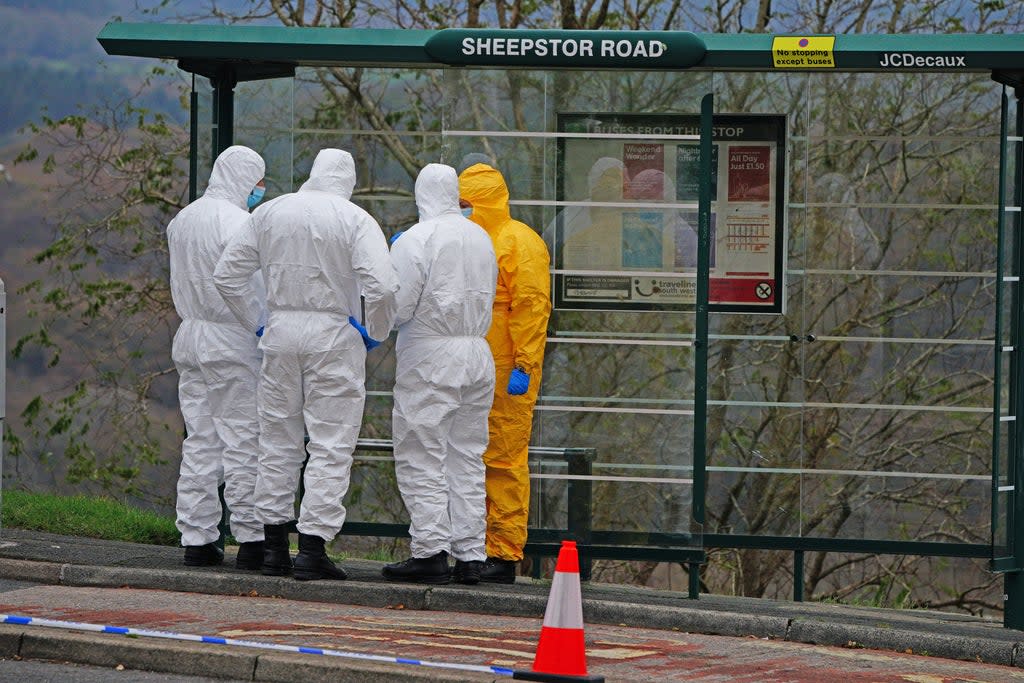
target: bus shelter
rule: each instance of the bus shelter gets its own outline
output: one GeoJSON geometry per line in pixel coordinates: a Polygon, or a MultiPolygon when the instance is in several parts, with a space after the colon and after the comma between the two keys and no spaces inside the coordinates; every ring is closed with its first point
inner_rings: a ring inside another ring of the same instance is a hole
{"type": "MultiPolygon", "coordinates": [[[[417,220],[411,182],[422,164],[487,160],[502,171],[510,186],[513,215],[542,233],[551,253],[553,311],[533,436],[530,553],[553,554],[557,538],[584,515],[581,555],[593,559],[638,559],[687,564],[690,597],[700,593],[699,566],[713,549],[785,550],[795,600],[822,570],[820,554],[805,568],[805,552],[988,559],[988,569],[1005,573],[1005,625],[1024,628],[1024,500],[1020,498],[1022,443],[1017,415],[1024,385],[1021,357],[1021,227],[1024,37],[1004,35],[728,35],[667,32],[453,29],[435,31],[111,23],[98,38],[111,55],[171,59],[192,75],[190,197],[201,191],[214,155],[233,143],[250,145],[268,160],[268,195],[297,190],[319,148],[342,147],[354,153],[359,175],[354,200],[370,210],[390,236],[417,220]],[[338,69],[348,105],[325,98],[321,69],[338,69]],[[585,469],[550,453],[585,455],[585,469]],[[584,502],[572,489],[587,484],[584,502]]],[[[352,523],[401,525],[404,512],[386,482],[386,456],[364,454],[365,472],[352,478],[361,500],[349,508],[352,523]]],[[[368,397],[363,437],[389,438],[393,358],[386,347],[368,358],[368,397]]],[[[742,581],[763,580],[754,565],[743,567],[742,581]]]]}

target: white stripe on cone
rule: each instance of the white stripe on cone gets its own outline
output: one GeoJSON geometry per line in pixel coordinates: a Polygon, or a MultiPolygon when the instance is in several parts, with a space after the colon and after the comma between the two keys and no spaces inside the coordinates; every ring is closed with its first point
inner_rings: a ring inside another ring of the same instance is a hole
{"type": "Polygon", "coordinates": [[[584,629],[580,582],[578,573],[561,572],[555,571],[553,581],[542,626],[567,629],[584,629]]]}

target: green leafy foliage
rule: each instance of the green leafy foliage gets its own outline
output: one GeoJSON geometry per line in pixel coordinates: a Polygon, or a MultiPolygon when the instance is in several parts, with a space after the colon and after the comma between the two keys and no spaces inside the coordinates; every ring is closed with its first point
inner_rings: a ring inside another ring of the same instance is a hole
{"type": "Polygon", "coordinates": [[[68,483],[84,483],[99,490],[147,497],[151,494],[143,471],[165,462],[176,415],[169,345],[175,320],[169,294],[167,253],[163,231],[170,217],[183,205],[188,136],[164,115],[136,106],[129,100],[96,107],[87,114],[43,119],[27,126],[33,140],[18,157],[18,164],[38,162],[40,148],[47,148],[41,171],[54,177],[54,238],[32,258],[47,274],[19,288],[20,300],[29,302],[36,325],[18,336],[11,350],[16,360],[30,353],[41,354],[52,375],[62,383],[29,401],[21,416],[23,433],[7,438],[11,455],[56,458],[68,483]]]}

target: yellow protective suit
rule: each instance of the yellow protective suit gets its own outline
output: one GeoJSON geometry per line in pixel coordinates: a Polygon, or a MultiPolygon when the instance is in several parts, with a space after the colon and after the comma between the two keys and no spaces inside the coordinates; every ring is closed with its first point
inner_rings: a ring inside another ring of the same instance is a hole
{"type": "Polygon", "coordinates": [[[476,164],[463,171],[459,178],[460,197],[473,205],[470,219],[483,227],[492,239],[498,263],[498,279],[491,326],[487,338],[495,361],[496,377],[494,402],[489,417],[489,443],[485,453],[487,509],[486,551],[488,556],[508,560],[522,560],[527,533],[530,485],[527,459],[534,407],[539,393],[548,322],[551,311],[549,253],[543,240],[531,227],[510,217],[508,188],[500,172],[485,164],[476,164]],[[531,376],[526,394],[510,396],[507,391],[510,374],[516,366],[531,376]]]}

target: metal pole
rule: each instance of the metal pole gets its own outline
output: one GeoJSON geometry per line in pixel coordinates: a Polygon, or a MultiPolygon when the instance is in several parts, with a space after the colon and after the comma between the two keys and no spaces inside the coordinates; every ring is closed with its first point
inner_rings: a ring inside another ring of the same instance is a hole
{"type": "MultiPolygon", "coordinates": [[[[0,278],[0,500],[2,500],[3,445],[3,440],[6,398],[6,295],[4,282],[0,278]]],[[[0,516],[0,531],[2,531],[2,516],[0,516]]]]}
{"type": "MultiPolygon", "coordinates": [[[[699,156],[700,172],[698,207],[698,253],[695,310],[694,375],[695,379],[693,429],[693,470],[692,513],[693,523],[702,540],[705,520],[707,399],[707,373],[708,363],[710,242],[712,157],[713,94],[709,93],[702,98],[701,105],[699,156]]],[[[699,563],[691,563],[689,573],[689,597],[697,600],[699,593],[699,563]]]]}
{"type": "Polygon", "coordinates": [[[190,140],[189,163],[189,188],[188,199],[189,203],[193,202],[197,197],[198,171],[198,96],[195,87],[195,75],[193,72],[192,77],[192,87],[190,95],[190,140]]]}
{"type": "MultiPolygon", "coordinates": [[[[211,79],[213,87],[213,109],[215,128],[213,139],[213,159],[233,144],[234,88],[237,83],[237,76],[235,71],[230,65],[222,68],[215,79],[211,79]]],[[[220,535],[216,542],[218,547],[223,549],[229,530],[230,513],[224,497],[224,483],[217,489],[222,509],[222,516],[219,526],[220,535]]]]}
{"type": "Polygon", "coordinates": [[[217,77],[213,81],[214,90],[213,94],[216,117],[216,125],[214,158],[233,144],[234,112],[234,94],[233,90],[237,83],[237,76],[235,70],[229,66],[221,69],[217,77]]]}
{"type": "MultiPolygon", "coordinates": [[[[992,476],[990,496],[990,531],[992,543],[993,559],[1010,556],[1011,551],[1009,529],[1003,527],[1004,519],[1001,513],[1003,498],[1000,493],[1002,462],[1002,447],[1001,438],[1003,405],[1002,398],[1004,338],[1006,334],[1003,322],[1005,280],[1004,271],[1006,267],[1004,258],[1006,237],[1006,174],[1008,162],[1008,138],[1009,134],[1007,89],[1004,84],[1000,100],[1000,148],[997,191],[999,212],[997,221],[995,307],[994,336],[993,401],[992,476]]],[[[1004,596],[1008,596],[1012,586],[1006,583],[1004,575],[1004,596]]],[[[1009,607],[1008,598],[1004,598],[1004,620],[1009,607]]],[[[1005,379],[1012,388],[1012,376],[1005,379]]],[[[1013,330],[1010,326],[1011,342],[1013,330]]]]}
{"type": "Polygon", "coordinates": [[[804,599],[804,551],[797,549],[794,553],[794,569],[793,574],[794,578],[793,593],[793,600],[796,602],[802,602],[804,599]]]}
{"type": "MultiPolygon", "coordinates": [[[[567,526],[572,537],[585,548],[592,543],[592,480],[584,478],[578,480],[570,479],[568,485],[568,515],[567,526]]],[[[588,477],[592,474],[592,463],[596,451],[589,449],[568,450],[567,457],[569,475],[588,477]]],[[[581,549],[579,560],[580,577],[581,581],[589,581],[592,575],[592,561],[585,550],[581,549]]]]}
{"type": "Polygon", "coordinates": [[[688,591],[690,599],[698,599],[699,594],[700,582],[699,574],[700,568],[700,563],[696,562],[691,562],[686,564],[688,580],[688,591]]]}
{"type": "MultiPolygon", "coordinates": [[[[1024,629],[1024,561],[1024,526],[1020,523],[1024,518],[1024,468],[1020,419],[1009,422],[1006,455],[1008,459],[1009,477],[1014,486],[1009,507],[1007,537],[1014,567],[1004,575],[1004,627],[1024,629]]],[[[1017,416],[1021,409],[1021,399],[1024,394],[1024,365],[1018,361],[1020,352],[1019,347],[1024,341],[1024,333],[1021,328],[1024,317],[1020,308],[1024,300],[1020,291],[1020,282],[1013,282],[1011,290],[1011,343],[1014,348],[1009,369],[1009,414],[1017,416]]],[[[1022,218],[1019,211],[1013,214],[1011,236],[1011,275],[1018,277],[1024,272],[1024,242],[1021,238],[1022,218]]],[[[1015,140],[1011,157],[1014,161],[1013,192],[1013,206],[1020,207],[1024,193],[1024,144],[1015,140]]],[[[1024,93],[1015,87],[1016,109],[1015,135],[1019,137],[1024,131],[1024,93]]]]}

